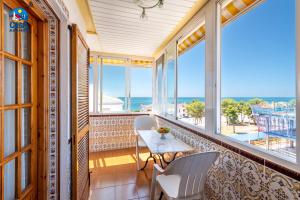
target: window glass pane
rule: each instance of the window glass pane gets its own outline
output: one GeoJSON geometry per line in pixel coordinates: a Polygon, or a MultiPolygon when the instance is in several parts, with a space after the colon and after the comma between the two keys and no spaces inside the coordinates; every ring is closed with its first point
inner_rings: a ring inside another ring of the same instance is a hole
{"type": "Polygon", "coordinates": [[[5,95],[4,97],[6,106],[7,105],[12,104],[16,104],[17,90],[16,84],[17,78],[17,64],[16,62],[6,58],[5,59],[4,63],[5,67],[5,83],[4,81],[5,89],[5,95]]]}
{"type": "Polygon", "coordinates": [[[263,149],[268,150],[274,154],[295,160],[296,146],[296,109],[295,105],[296,65],[295,5],[295,0],[280,1],[276,0],[268,0],[259,5],[225,26],[222,30],[222,59],[221,84],[222,98],[221,109],[222,113],[221,118],[221,133],[243,142],[251,144],[263,149]]]}
{"type": "Polygon", "coordinates": [[[31,67],[23,64],[22,67],[22,103],[30,103],[31,101],[31,67]]]}
{"type": "Polygon", "coordinates": [[[166,105],[165,109],[166,115],[173,116],[175,115],[175,75],[176,55],[176,46],[174,45],[167,50],[166,59],[166,66],[165,73],[166,87],[165,85],[166,91],[166,105]]]}
{"type": "Polygon", "coordinates": [[[131,81],[131,101],[130,105],[131,107],[131,111],[136,112],[150,112],[152,109],[152,68],[135,67],[130,69],[131,71],[131,77],[130,75],[131,81]]]}
{"type": "Polygon", "coordinates": [[[94,110],[94,82],[95,84],[94,79],[94,65],[98,65],[95,63],[94,64],[90,64],[89,71],[89,112],[93,112],[94,110]]]}
{"type": "Polygon", "coordinates": [[[16,194],[15,188],[16,184],[15,185],[16,175],[16,162],[17,161],[13,160],[9,162],[4,166],[4,200],[15,200],[16,194]]]}
{"type": "Polygon", "coordinates": [[[156,66],[156,97],[157,101],[156,104],[156,108],[159,113],[162,112],[163,94],[162,95],[163,89],[163,66],[162,61],[160,62],[158,62],[156,66]]]}
{"type": "Polygon", "coordinates": [[[21,115],[22,120],[21,125],[21,144],[23,148],[31,143],[31,108],[23,108],[21,111],[21,115]]]}
{"type": "Polygon", "coordinates": [[[103,68],[103,88],[102,107],[102,111],[105,112],[114,112],[123,111],[125,110],[126,102],[126,95],[125,90],[126,86],[125,77],[125,67],[114,66],[104,65],[103,68]]]}
{"type": "Polygon", "coordinates": [[[28,26],[28,31],[25,31],[21,32],[21,54],[22,58],[27,60],[31,60],[31,28],[32,27],[28,26]]]}
{"type": "Polygon", "coordinates": [[[179,120],[204,128],[205,126],[205,41],[203,40],[198,44],[194,46],[194,47],[178,57],[178,83],[177,116],[179,120]]]}
{"type": "Polygon", "coordinates": [[[11,32],[10,29],[9,13],[11,9],[5,5],[4,6],[4,50],[7,52],[15,55],[16,53],[16,47],[15,49],[16,43],[16,34],[15,32],[11,32]]]}
{"type": "Polygon", "coordinates": [[[30,175],[31,159],[31,154],[30,152],[26,152],[22,154],[21,160],[22,164],[21,163],[22,167],[21,172],[22,173],[21,180],[21,190],[24,191],[30,183],[30,175]]]}
{"type": "Polygon", "coordinates": [[[4,111],[4,157],[6,157],[15,152],[16,150],[16,134],[17,116],[17,111],[15,110],[8,110],[4,111]]]}

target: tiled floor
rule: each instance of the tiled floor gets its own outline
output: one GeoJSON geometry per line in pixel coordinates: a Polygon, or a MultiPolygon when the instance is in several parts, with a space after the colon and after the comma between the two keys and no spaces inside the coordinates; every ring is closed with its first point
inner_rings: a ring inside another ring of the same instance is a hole
{"type": "MultiPolygon", "coordinates": [[[[91,193],[90,200],[129,200],[127,199],[145,200],[149,199],[149,196],[151,180],[153,164],[153,161],[149,162],[146,169],[141,171],[137,171],[136,164],[135,152],[135,148],[128,149],[118,150],[95,153],[90,153],[90,170],[92,171],[91,176],[91,193]]],[[[141,159],[145,161],[148,156],[148,154],[144,149],[141,155],[141,159]]],[[[145,163],[141,163],[141,165],[145,163]]]]}

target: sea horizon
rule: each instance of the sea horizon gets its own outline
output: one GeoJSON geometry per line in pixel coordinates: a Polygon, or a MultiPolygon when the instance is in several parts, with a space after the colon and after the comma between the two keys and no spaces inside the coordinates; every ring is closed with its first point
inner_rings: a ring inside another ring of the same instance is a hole
{"type": "MultiPolygon", "coordinates": [[[[253,97],[223,97],[220,99],[226,99],[230,98],[235,100],[239,102],[240,101],[247,101],[254,98],[259,98],[269,103],[276,102],[274,103],[281,102],[288,102],[293,99],[295,99],[295,97],[260,97],[257,96],[253,97]]],[[[152,104],[152,97],[131,97],[131,110],[133,111],[137,111],[141,109],[142,105],[148,105],[152,104]]],[[[199,100],[203,102],[205,101],[205,98],[203,97],[178,97],[177,100],[178,103],[189,103],[193,101],[194,100],[199,100]]],[[[125,97],[117,97],[124,101],[125,99],[125,97]]],[[[173,103],[173,100],[171,100],[170,103],[173,103]]]]}

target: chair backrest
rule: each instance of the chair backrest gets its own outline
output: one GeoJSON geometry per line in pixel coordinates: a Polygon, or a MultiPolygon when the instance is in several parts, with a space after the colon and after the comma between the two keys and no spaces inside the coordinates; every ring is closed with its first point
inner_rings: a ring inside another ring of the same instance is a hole
{"type": "Polygon", "coordinates": [[[156,121],[151,117],[149,116],[137,116],[134,121],[134,129],[137,130],[147,130],[156,129],[157,127],[156,121]]]}
{"type": "Polygon", "coordinates": [[[178,198],[184,198],[191,197],[200,193],[203,192],[207,176],[208,171],[218,157],[220,153],[218,152],[206,152],[194,154],[184,157],[179,158],[173,161],[166,169],[164,174],[169,175],[175,174],[181,177],[179,189],[178,194],[178,198]]]}

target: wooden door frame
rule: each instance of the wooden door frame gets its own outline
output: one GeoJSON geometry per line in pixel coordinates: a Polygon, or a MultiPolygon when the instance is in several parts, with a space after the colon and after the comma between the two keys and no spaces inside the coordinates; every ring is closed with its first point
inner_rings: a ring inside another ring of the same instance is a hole
{"type": "Polygon", "coordinates": [[[38,199],[47,199],[47,195],[48,193],[47,189],[48,181],[48,143],[49,131],[48,116],[49,100],[48,96],[49,92],[49,87],[48,83],[49,79],[48,68],[48,26],[47,21],[38,21],[38,50],[39,48],[38,55],[38,65],[39,67],[37,73],[38,78],[37,80],[38,84],[37,93],[38,104],[37,111],[37,137],[38,135],[37,156],[38,160],[37,165],[38,166],[37,171],[37,195],[38,199]]]}
{"type": "MultiPolygon", "coordinates": [[[[31,174],[33,189],[33,196],[30,198],[47,199],[38,194],[39,190],[47,191],[47,185],[44,180],[40,181],[42,179],[47,179],[47,167],[46,169],[47,159],[46,143],[47,137],[47,106],[48,102],[47,91],[43,91],[48,88],[48,56],[47,26],[47,22],[45,16],[41,13],[39,9],[35,8],[32,4],[25,0],[15,0],[8,3],[15,6],[21,6],[33,16],[37,22],[35,29],[37,30],[37,33],[33,33],[35,38],[32,42],[32,46],[31,51],[33,58],[32,62],[35,66],[33,74],[36,76],[31,77],[32,89],[31,87],[32,100],[35,106],[32,109],[32,119],[35,119],[31,122],[31,126],[33,129],[34,136],[32,144],[35,151],[32,152],[34,166],[31,166],[31,174]],[[42,51],[37,51],[37,49],[42,49],[42,51]],[[39,98],[36,98],[38,94],[39,98]]],[[[15,50],[20,51],[20,46],[17,46],[15,50]]],[[[20,177],[19,170],[17,170],[16,175],[20,177]]],[[[0,0],[0,5],[7,2],[0,0]]],[[[0,190],[3,191],[3,182],[2,182],[0,190]]],[[[18,146],[20,146],[20,142],[17,138],[18,146]]],[[[0,19],[2,20],[2,11],[0,13],[1,15],[0,19]]],[[[18,163],[18,168],[20,167],[20,163],[18,163]]],[[[22,89],[18,86],[18,90],[22,89]]],[[[20,187],[19,183],[16,187],[20,187]]],[[[4,197],[0,195],[0,199],[4,197]]],[[[3,45],[2,41],[0,45],[3,45]]],[[[42,195],[45,192],[41,192],[42,195]]],[[[20,94],[20,91],[17,92],[20,94]]],[[[2,31],[2,35],[4,34],[2,31]]]]}
{"type": "MultiPolygon", "coordinates": [[[[37,155],[37,174],[37,199],[42,199],[54,198],[59,199],[60,185],[60,141],[60,126],[59,122],[60,114],[60,103],[58,98],[60,94],[59,91],[60,83],[59,79],[60,75],[60,65],[65,66],[66,62],[62,62],[59,57],[61,52],[66,53],[65,49],[64,49],[59,46],[60,38],[60,34],[64,32],[64,24],[68,23],[69,12],[65,5],[62,1],[36,0],[11,0],[20,3],[22,8],[34,15],[38,22],[38,52],[37,91],[37,114],[38,118],[37,127],[37,155]]],[[[0,62],[2,62],[1,57],[0,62]]]]}
{"type": "Polygon", "coordinates": [[[46,16],[37,8],[33,7],[29,1],[25,0],[17,0],[24,5],[24,8],[33,13],[37,20],[37,30],[38,28],[37,37],[37,68],[37,91],[37,127],[37,149],[36,153],[37,165],[36,196],[37,199],[47,199],[48,171],[48,144],[49,130],[48,119],[49,97],[48,99],[49,91],[49,75],[48,70],[49,66],[48,62],[49,62],[48,54],[49,56],[48,26],[48,22],[46,16]]]}
{"type": "Polygon", "coordinates": [[[36,186],[35,191],[35,198],[40,199],[47,199],[48,169],[48,138],[49,134],[48,115],[48,108],[49,100],[48,96],[49,92],[49,75],[48,71],[49,65],[49,59],[48,57],[49,53],[48,28],[48,24],[46,16],[28,0],[14,0],[18,3],[35,17],[37,21],[37,44],[35,44],[37,48],[33,49],[36,51],[37,59],[36,61],[37,65],[36,69],[37,80],[32,83],[36,85],[36,94],[33,94],[37,100],[36,102],[37,106],[36,111],[36,126],[35,126],[37,134],[36,145],[36,166],[34,169],[37,171],[35,179],[36,186]]]}

